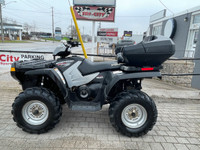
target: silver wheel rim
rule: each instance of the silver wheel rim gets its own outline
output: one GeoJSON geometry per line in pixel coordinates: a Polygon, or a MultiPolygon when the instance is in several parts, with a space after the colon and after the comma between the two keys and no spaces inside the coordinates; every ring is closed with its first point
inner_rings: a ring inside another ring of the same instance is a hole
{"type": "Polygon", "coordinates": [[[37,100],[33,100],[28,102],[23,106],[22,111],[22,115],[24,120],[31,125],[40,125],[44,123],[48,118],[49,114],[49,111],[47,107],[43,102],[37,100]]]}
{"type": "Polygon", "coordinates": [[[147,113],[146,109],[142,106],[138,104],[131,104],[127,106],[123,109],[121,116],[122,121],[124,125],[130,128],[138,128],[142,126],[146,122],[147,118],[147,113]]]}

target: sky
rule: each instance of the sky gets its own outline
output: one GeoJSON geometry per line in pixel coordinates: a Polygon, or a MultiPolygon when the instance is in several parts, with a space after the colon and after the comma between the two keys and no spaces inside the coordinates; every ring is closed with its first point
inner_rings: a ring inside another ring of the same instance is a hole
{"type": "MultiPolygon", "coordinates": [[[[61,27],[63,34],[67,32],[69,27],[71,24],[71,16],[69,7],[68,0],[5,0],[6,5],[3,8],[3,18],[7,18],[9,20],[15,20],[19,24],[24,25],[22,24],[27,23],[32,26],[33,26],[36,31],[52,32],[52,6],[54,9],[54,13],[55,27],[61,27]]],[[[171,11],[175,14],[200,5],[200,0],[116,0],[116,6],[115,23],[110,23],[102,22],[101,25],[102,28],[118,28],[120,37],[122,35],[124,30],[133,31],[134,34],[139,34],[144,32],[148,30],[150,16],[166,8],[161,4],[161,2],[170,10],[167,10],[167,16],[172,15],[171,11]]],[[[87,34],[92,35],[92,22],[88,21],[78,21],[79,28],[81,32],[87,34]]],[[[96,22],[96,30],[97,28],[100,22],[96,22]]],[[[70,0],[71,4],[74,0],[70,0]]]]}

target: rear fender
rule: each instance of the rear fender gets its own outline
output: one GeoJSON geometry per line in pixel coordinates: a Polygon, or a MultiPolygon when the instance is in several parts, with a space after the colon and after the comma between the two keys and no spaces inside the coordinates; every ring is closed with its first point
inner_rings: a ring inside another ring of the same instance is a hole
{"type": "Polygon", "coordinates": [[[146,72],[130,73],[122,73],[124,72],[115,74],[114,73],[112,79],[106,87],[106,91],[105,89],[106,96],[108,96],[113,87],[120,81],[128,79],[139,79],[148,78],[157,77],[161,77],[161,73],[158,71],[156,72],[146,72]]]}
{"type": "Polygon", "coordinates": [[[59,88],[64,98],[66,98],[68,94],[67,91],[66,87],[66,83],[62,75],[59,70],[53,69],[36,69],[38,70],[34,70],[28,71],[26,72],[25,75],[30,76],[46,76],[52,79],[56,84],[59,88]]]}

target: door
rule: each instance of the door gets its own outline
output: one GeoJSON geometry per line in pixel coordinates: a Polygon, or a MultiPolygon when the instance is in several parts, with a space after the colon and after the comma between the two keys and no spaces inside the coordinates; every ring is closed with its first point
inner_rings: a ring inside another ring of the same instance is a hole
{"type": "Polygon", "coordinates": [[[185,57],[190,58],[194,58],[195,54],[195,51],[198,38],[198,34],[199,30],[195,29],[197,30],[190,30],[189,40],[188,43],[189,41],[187,49],[185,53],[185,57]]]}

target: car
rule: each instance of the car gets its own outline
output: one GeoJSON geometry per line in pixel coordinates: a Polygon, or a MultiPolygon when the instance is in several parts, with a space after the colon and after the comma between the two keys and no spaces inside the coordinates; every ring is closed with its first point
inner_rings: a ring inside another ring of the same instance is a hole
{"type": "Polygon", "coordinates": [[[112,48],[115,44],[115,55],[116,54],[120,52],[122,47],[130,45],[134,45],[136,42],[133,40],[120,40],[116,43],[118,44],[116,44],[113,43],[108,46],[112,48]]]}

